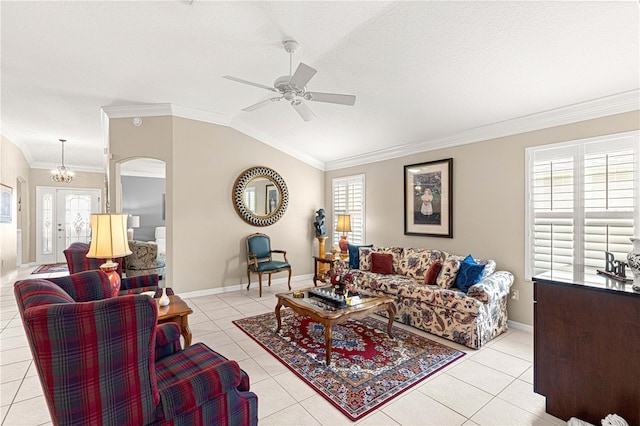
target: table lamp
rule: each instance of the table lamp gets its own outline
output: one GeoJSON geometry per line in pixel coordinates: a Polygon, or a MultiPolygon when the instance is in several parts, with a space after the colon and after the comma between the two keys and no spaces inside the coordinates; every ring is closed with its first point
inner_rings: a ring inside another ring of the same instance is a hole
{"type": "Polygon", "coordinates": [[[113,296],[117,296],[120,290],[121,280],[117,272],[118,263],[113,261],[114,258],[123,257],[132,253],[129,248],[127,237],[127,229],[126,227],[128,214],[92,214],[90,219],[92,234],[90,247],[86,257],[93,258],[106,259],[107,261],[99,267],[108,275],[111,284],[113,296]]]}
{"type": "Polygon", "coordinates": [[[133,240],[134,228],[136,228],[140,227],[140,216],[130,216],[130,226],[128,230],[127,231],[127,236],[128,240],[133,240]]]}
{"type": "MultiPolygon", "coordinates": [[[[350,215],[338,215],[337,219],[336,230],[337,231],[345,233],[351,231],[350,215]]],[[[348,243],[347,236],[343,234],[339,242],[339,246],[341,251],[341,257],[344,258],[348,257],[348,243]]]]}

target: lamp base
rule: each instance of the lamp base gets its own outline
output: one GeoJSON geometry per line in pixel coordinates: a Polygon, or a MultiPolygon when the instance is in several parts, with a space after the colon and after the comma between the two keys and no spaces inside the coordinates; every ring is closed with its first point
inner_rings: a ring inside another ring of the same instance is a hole
{"type": "Polygon", "coordinates": [[[340,241],[339,240],[339,245],[341,252],[341,256],[339,256],[343,259],[347,257],[348,257],[348,242],[347,237],[346,235],[342,235],[340,241]]]}
{"type": "Polygon", "coordinates": [[[121,279],[117,272],[118,263],[112,261],[114,260],[110,260],[99,266],[101,270],[106,273],[111,284],[112,293],[112,297],[118,296],[121,286],[121,279]]]}

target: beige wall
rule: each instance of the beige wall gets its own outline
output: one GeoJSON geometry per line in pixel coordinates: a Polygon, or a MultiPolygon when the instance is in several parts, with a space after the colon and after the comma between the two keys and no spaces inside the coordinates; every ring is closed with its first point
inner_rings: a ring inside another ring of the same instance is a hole
{"type": "MultiPolygon", "coordinates": [[[[312,225],[314,212],[324,204],[324,173],[231,128],[177,117],[144,117],[142,127],[133,127],[130,119],[110,120],[110,148],[113,158],[110,162],[110,172],[115,176],[116,163],[136,157],[152,157],[166,161],[167,169],[166,183],[167,269],[167,283],[181,293],[231,286],[246,282],[245,237],[253,232],[263,232],[272,236],[272,247],[287,250],[287,258],[293,266],[293,275],[311,274],[313,269],[312,257],[315,240],[312,225]],[[231,197],[233,185],[239,174],[252,166],[265,166],[276,170],[286,181],[290,196],[289,207],[281,220],[272,226],[258,227],[247,224],[236,214],[231,197]]],[[[285,273],[273,278],[287,277],[285,273]]],[[[257,277],[253,275],[252,280],[256,284],[257,277]]],[[[114,176],[111,188],[117,180],[114,176]]]]}
{"type": "Polygon", "coordinates": [[[533,296],[531,283],[524,280],[525,147],[533,146],[640,129],[640,111],[623,114],[450,148],[425,152],[401,158],[328,172],[325,177],[325,197],[330,207],[332,178],[360,173],[366,173],[366,242],[384,246],[391,246],[436,248],[462,255],[471,254],[475,257],[495,259],[499,269],[511,271],[515,276],[514,289],[520,290],[520,301],[509,300],[509,319],[531,325],[533,324],[533,296]],[[404,235],[403,165],[439,160],[453,157],[453,239],[404,235]]]}
{"type": "Polygon", "coordinates": [[[29,190],[29,166],[21,150],[2,135],[0,143],[0,183],[9,186],[13,189],[12,198],[12,223],[0,223],[0,279],[4,282],[6,276],[16,270],[17,261],[17,229],[23,229],[23,254],[29,252],[29,214],[29,205],[22,198],[28,198],[29,190]],[[21,210],[18,212],[17,201],[21,197],[21,210]],[[22,188],[21,194],[18,194],[18,187],[22,188]]]}

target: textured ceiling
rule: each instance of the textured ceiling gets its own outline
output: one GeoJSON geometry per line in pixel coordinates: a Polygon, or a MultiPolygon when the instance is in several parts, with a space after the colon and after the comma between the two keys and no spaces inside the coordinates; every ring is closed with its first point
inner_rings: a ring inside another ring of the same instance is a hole
{"type": "Polygon", "coordinates": [[[415,144],[428,149],[429,143],[471,129],[639,89],[639,2],[210,2],[197,0],[146,2],[1,2],[1,133],[20,146],[33,167],[51,167],[60,162],[60,138],[67,138],[65,164],[76,170],[103,170],[104,164],[101,107],[165,103],[216,114],[236,128],[320,167],[344,159],[415,144]],[[313,91],[353,94],[357,96],[355,107],[308,102],[318,119],[305,123],[287,102],[276,102],[251,113],[240,110],[268,97],[272,92],[222,79],[226,74],[270,86],[277,77],[288,74],[289,58],[281,45],[285,39],[296,39],[301,48],[294,56],[294,69],[301,60],[319,71],[306,87],[313,91]]]}

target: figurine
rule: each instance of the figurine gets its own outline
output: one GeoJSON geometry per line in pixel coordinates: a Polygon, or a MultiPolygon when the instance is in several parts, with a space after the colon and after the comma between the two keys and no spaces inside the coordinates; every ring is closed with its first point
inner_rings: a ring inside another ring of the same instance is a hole
{"type": "Polygon", "coordinates": [[[314,223],[316,237],[326,236],[325,217],[325,210],[321,208],[315,213],[316,215],[314,223]]]}

